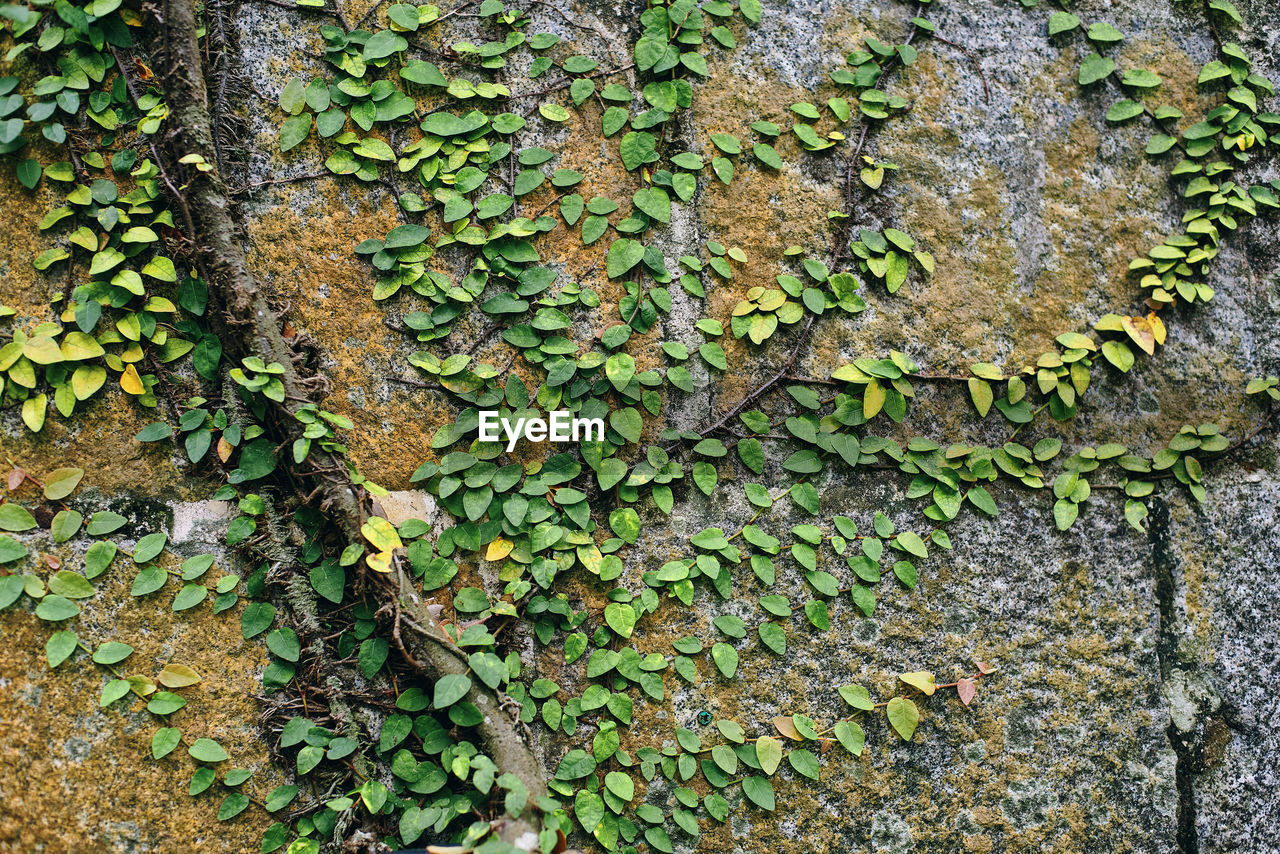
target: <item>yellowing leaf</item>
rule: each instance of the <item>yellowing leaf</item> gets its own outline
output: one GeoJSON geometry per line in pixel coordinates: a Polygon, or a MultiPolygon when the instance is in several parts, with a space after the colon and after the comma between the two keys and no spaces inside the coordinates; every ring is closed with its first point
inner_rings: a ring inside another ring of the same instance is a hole
{"type": "Polygon", "coordinates": [[[125,369],[121,376],[120,385],[125,392],[132,395],[142,395],[145,391],[144,385],[134,365],[130,364],[125,369]]]}
{"type": "Polygon", "coordinates": [[[888,719],[893,728],[904,741],[909,741],[914,733],[919,720],[919,711],[916,705],[911,701],[901,697],[895,697],[889,701],[886,709],[888,719]]]}
{"type": "Polygon", "coordinates": [[[762,769],[766,775],[772,775],[777,769],[783,756],[782,744],[779,740],[769,736],[760,736],[756,743],[756,754],[762,769]]]}
{"type": "Polygon", "coordinates": [[[371,554],[367,556],[366,561],[368,566],[375,571],[383,573],[390,573],[392,570],[391,563],[393,555],[390,551],[382,551],[375,554],[371,554]]]}
{"type": "Polygon", "coordinates": [[[69,495],[77,486],[85,473],[82,468],[60,468],[47,475],[44,484],[44,495],[47,500],[59,500],[69,495]]]}
{"type": "Polygon", "coordinates": [[[43,426],[47,411],[47,395],[42,393],[24,401],[21,410],[21,416],[23,421],[32,432],[39,432],[43,426]]]}
{"type": "Polygon", "coordinates": [[[1165,343],[1167,332],[1166,328],[1158,314],[1152,313],[1147,314],[1147,320],[1153,334],[1156,343],[1162,345],[1165,343]]]}
{"type": "Polygon", "coordinates": [[[1126,317],[1122,319],[1122,328],[1140,348],[1149,355],[1153,355],[1156,344],[1156,337],[1146,317],[1126,317]]]}
{"type": "Polygon", "coordinates": [[[71,386],[77,400],[86,400],[99,390],[106,381],[106,369],[99,365],[87,365],[76,368],[71,380],[71,386]]]}
{"type": "Polygon", "coordinates": [[[147,677],[136,674],[128,677],[126,680],[129,684],[131,691],[141,696],[148,696],[155,692],[156,688],[154,682],[147,677]]]}
{"type": "Polygon", "coordinates": [[[66,360],[77,361],[102,356],[105,352],[96,339],[85,333],[78,331],[71,331],[65,336],[61,345],[61,357],[66,360]]]}
{"type": "Polygon", "coordinates": [[[502,537],[496,537],[489,545],[486,551],[485,560],[490,561],[496,561],[504,558],[511,553],[514,546],[513,542],[502,537]]]}
{"type": "Polygon", "coordinates": [[[57,343],[51,337],[42,335],[28,339],[23,346],[23,354],[33,363],[42,365],[55,364],[63,361],[63,355],[57,343]]]}
{"type": "Polygon", "coordinates": [[[993,404],[994,396],[990,384],[980,379],[970,378],[967,382],[971,398],[980,417],[985,417],[993,404]]]}
{"type": "MultiPolygon", "coordinates": [[[[373,516],[361,527],[361,534],[380,552],[390,552],[404,546],[395,528],[387,519],[377,516],[373,516]]],[[[378,571],[389,571],[389,569],[383,569],[378,571]]]]}
{"type": "Polygon", "coordinates": [[[863,400],[863,417],[869,420],[879,413],[883,407],[886,399],[886,392],[879,382],[873,379],[867,385],[863,400]]]}
{"type": "Polygon", "coordinates": [[[791,716],[777,716],[772,719],[772,722],[781,735],[789,739],[797,741],[804,741],[804,738],[798,731],[791,716]]]}
{"type": "Polygon", "coordinates": [[[934,674],[920,671],[900,674],[899,679],[905,683],[920,690],[927,696],[932,696],[936,689],[935,678],[934,674]]]}
{"type": "Polygon", "coordinates": [[[158,677],[160,683],[169,688],[181,688],[196,684],[200,681],[200,676],[192,669],[184,665],[170,663],[164,667],[158,677]]]}

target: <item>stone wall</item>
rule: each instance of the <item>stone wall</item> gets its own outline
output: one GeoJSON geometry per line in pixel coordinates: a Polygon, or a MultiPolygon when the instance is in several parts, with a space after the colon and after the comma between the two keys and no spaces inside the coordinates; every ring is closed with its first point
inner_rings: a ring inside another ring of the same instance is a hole
{"type": "MultiPolygon", "coordinates": [[[[745,656],[738,683],[708,673],[692,688],[670,678],[666,705],[643,705],[622,747],[661,744],[705,710],[763,733],[780,711],[831,721],[842,711],[834,686],[857,681],[886,696],[898,671],[933,670],[948,680],[969,671],[973,656],[1000,665],[969,709],[937,695],[911,744],[872,724],[862,758],[830,757],[817,784],[781,769],[776,813],[736,808],[726,826],[705,829],[698,851],[1270,852],[1278,851],[1280,738],[1274,682],[1280,676],[1276,438],[1268,432],[1245,453],[1209,468],[1209,503],[1199,508],[1177,489],[1162,490],[1145,536],[1125,524],[1117,497],[1098,492],[1072,530],[1056,532],[1046,495],[997,488],[998,520],[963,514],[949,530],[956,549],[924,562],[915,592],[886,583],[873,619],[834,602],[831,633],[796,631],[786,658],[745,656]]],[[[987,361],[1016,370],[1065,330],[1084,330],[1103,312],[1135,309],[1140,298],[1126,264],[1177,226],[1182,209],[1167,178],[1169,163],[1142,154],[1150,130],[1139,122],[1113,128],[1102,118],[1113,97],[1075,85],[1080,50],[1045,39],[1047,11],[1005,1],[939,0],[927,8],[950,44],[922,43],[920,61],[892,84],[914,107],[873,136],[869,154],[902,167],[859,215],[858,225],[903,227],[938,257],[935,278],[914,277],[893,299],[878,293],[856,320],[821,319],[796,372],[819,377],[851,358],[902,349],[931,371],[987,361]]],[[[95,710],[101,678],[88,670],[49,673],[43,662],[44,629],[26,612],[0,615],[0,720],[0,851],[169,851],[204,833],[208,851],[254,851],[262,818],[215,825],[216,802],[190,801],[182,763],[158,767],[145,759],[147,731],[134,716],[95,710]]],[[[370,272],[350,249],[396,224],[393,199],[350,180],[261,186],[244,205],[254,271],[291,310],[292,323],[315,341],[331,384],[326,406],[353,419],[352,457],[365,476],[396,490],[429,454],[429,435],[450,410],[442,395],[396,383],[414,346],[383,323],[414,307],[406,298],[374,305],[370,272]]],[[[1151,453],[1184,423],[1214,422],[1236,437],[1259,417],[1242,392],[1246,379],[1276,371],[1280,232],[1273,220],[1230,239],[1215,266],[1213,303],[1172,312],[1168,345],[1126,375],[1100,370],[1074,422],[1037,421],[1019,440],[1058,436],[1069,446],[1115,441],[1151,453]]],[[[693,152],[709,149],[712,132],[743,134],[753,120],[783,118],[791,102],[828,97],[826,74],[865,34],[896,42],[913,7],[888,0],[795,0],[768,6],[760,28],[734,27],[740,47],[717,58],[678,131],[693,152]]],[[[743,248],[751,262],[708,294],[707,315],[724,316],[750,286],[772,283],[783,248],[794,243],[819,252],[831,242],[826,212],[842,204],[837,157],[803,152],[784,137],[780,173],[742,159],[732,186],[706,184],[657,239],[670,264],[708,239],[743,248]]],[[[163,452],[122,441],[150,419],[109,398],[76,427],[28,437],[11,409],[0,417],[4,455],[30,469],[80,464],[104,505],[147,498],[155,527],[206,493],[163,452]]],[[[176,617],[130,603],[126,584],[111,582],[90,617],[137,631],[145,656],[183,654],[209,671],[191,725],[226,733],[239,765],[264,766],[265,746],[254,735],[256,679],[266,652],[214,619],[176,617]]],[[[276,95],[290,75],[318,73],[318,19],[250,1],[237,16],[248,95],[245,183],[316,171],[323,156],[314,142],[278,155],[276,95]]],[[[1189,113],[1203,107],[1194,72],[1213,52],[1198,4],[1157,0],[1088,1],[1075,11],[1126,32],[1125,57],[1160,73],[1168,101],[1189,113]]],[[[651,508],[621,583],[638,591],[641,572],[684,553],[685,537],[710,524],[736,529],[751,515],[744,502],[686,498],[668,520],[651,508]]],[[[598,108],[589,103],[564,126],[542,126],[535,115],[521,141],[565,152],[559,164],[584,172],[583,198],[629,186],[612,141],[600,142],[598,108]]],[[[998,417],[977,422],[960,387],[926,386],[896,437],[996,443],[1008,432],[998,417]]],[[[921,525],[904,479],[881,471],[821,480],[822,510],[864,520],[886,507],[900,525],[921,525]]],[[[727,408],[786,353],[780,341],[763,349],[733,344],[730,371],[666,413],[668,424],[692,426],[727,408]]],[[[571,10],[608,36],[584,34],[544,7],[534,11],[538,28],[560,33],[603,61],[625,62],[638,11],[633,4],[580,0],[571,10]]],[[[3,212],[17,238],[6,248],[0,300],[39,317],[47,282],[28,271],[33,216],[7,176],[3,212]]],[[[610,313],[622,290],[603,276],[604,242],[588,247],[560,231],[538,247],[567,276],[599,289],[610,313]]],[[[710,619],[738,606],[701,598],[689,612],[666,608],[637,629],[636,648],[669,654],[672,637],[709,631],[710,619]]],[[[1238,40],[1273,75],[1280,70],[1280,8],[1274,0],[1250,0],[1238,40]]],[[[663,338],[680,337],[703,309],[680,295],[663,338]]],[[[601,589],[574,587],[579,602],[603,602],[601,589]]],[[[343,4],[356,19],[368,5],[343,4]]],[[[479,353],[501,359],[500,343],[479,353]]]]}

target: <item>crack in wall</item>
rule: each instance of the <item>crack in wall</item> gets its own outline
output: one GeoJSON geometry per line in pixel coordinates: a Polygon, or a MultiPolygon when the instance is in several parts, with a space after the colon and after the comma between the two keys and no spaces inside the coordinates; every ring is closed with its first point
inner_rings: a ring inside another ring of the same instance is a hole
{"type": "MultiPolygon", "coordinates": [[[[1177,599],[1178,593],[1173,572],[1176,559],[1169,548],[1171,523],[1168,507],[1163,499],[1157,498],[1151,502],[1148,531],[1159,613],[1157,648],[1162,688],[1175,671],[1184,669],[1178,658],[1177,599]]],[[[1175,769],[1175,786],[1178,794],[1176,840],[1181,854],[1199,854],[1199,842],[1197,833],[1194,776],[1201,752],[1197,747],[1197,726],[1184,733],[1172,719],[1167,728],[1168,738],[1177,758],[1175,769]]]]}

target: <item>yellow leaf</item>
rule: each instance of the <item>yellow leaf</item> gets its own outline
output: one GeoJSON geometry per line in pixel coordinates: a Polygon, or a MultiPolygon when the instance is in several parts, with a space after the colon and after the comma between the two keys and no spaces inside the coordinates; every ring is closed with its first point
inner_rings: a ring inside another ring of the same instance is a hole
{"type": "Polygon", "coordinates": [[[390,552],[404,546],[395,528],[387,519],[377,516],[373,516],[362,526],[361,531],[370,544],[371,544],[380,552],[390,552]]]}
{"type": "Polygon", "coordinates": [[[886,392],[877,380],[873,379],[868,383],[863,400],[863,417],[869,420],[881,411],[886,399],[886,392]]]}
{"type": "Polygon", "coordinates": [[[1165,343],[1167,332],[1166,328],[1161,319],[1156,313],[1148,313],[1147,319],[1157,344],[1162,345],[1165,343]]]}
{"type": "Polygon", "coordinates": [[[38,433],[42,428],[45,421],[47,409],[47,395],[42,393],[24,401],[21,410],[21,417],[28,428],[34,433],[38,433]]]}
{"type": "Polygon", "coordinates": [[[1141,317],[1124,317],[1122,321],[1122,327],[1134,342],[1145,352],[1149,355],[1153,355],[1156,344],[1155,335],[1147,318],[1141,317]]]}
{"type": "Polygon", "coordinates": [[[932,696],[936,689],[934,674],[920,671],[900,674],[899,679],[905,683],[920,690],[927,696],[932,696]]]}
{"type": "Polygon", "coordinates": [[[145,388],[139,375],[134,365],[130,364],[125,369],[121,376],[120,385],[125,392],[132,395],[140,395],[145,392],[145,388]]]}
{"type": "Polygon", "coordinates": [[[391,563],[393,554],[389,551],[382,551],[377,553],[368,555],[366,561],[369,567],[375,571],[383,573],[390,573],[392,570],[391,563]]]}
{"type": "Polygon", "coordinates": [[[158,677],[160,683],[169,688],[181,688],[196,684],[200,681],[200,676],[191,668],[183,665],[170,663],[164,667],[158,677]]]}
{"type": "Polygon", "coordinates": [[[502,537],[496,537],[489,545],[486,551],[485,560],[490,561],[500,560],[509,555],[514,546],[513,542],[502,537]]]}
{"type": "Polygon", "coordinates": [[[599,548],[592,543],[587,545],[577,547],[576,552],[578,559],[585,568],[594,575],[599,575],[601,571],[603,556],[599,548]]]}
{"type": "Polygon", "coordinates": [[[839,367],[832,373],[830,378],[841,381],[860,384],[869,382],[872,378],[854,365],[850,364],[839,367]]]}

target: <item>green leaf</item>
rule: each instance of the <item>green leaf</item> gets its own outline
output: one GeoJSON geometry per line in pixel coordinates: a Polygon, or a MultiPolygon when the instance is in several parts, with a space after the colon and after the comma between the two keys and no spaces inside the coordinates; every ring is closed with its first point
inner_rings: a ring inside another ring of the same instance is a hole
{"type": "Polygon", "coordinates": [[[773,811],[775,807],[775,799],[772,785],[766,777],[758,776],[746,777],[742,782],[743,791],[746,796],[755,806],[767,811],[773,811]]]}
{"type": "Polygon", "coordinates": [[[628,238],[619,238],[610,245],[607,255],[606,264],[606,272],[609,278],[618,278],[626,274],[643,259],[645,252],[644,246],[638,241],[628,238]]]}
{"type": "Polygon", "coordinates": [[[168,691],[159,691],[151,697],[146,708],[150,713],[163,716],[175,713],[187,705],[187,701],[178,694],[168,691]]]}
{"type": "Polygon", "coordinates": [[[298,662],[301,650],[299,638],[292,628],[282,627],[269,633],[265,640],[268,649],[276,656],[290,662],[298,662]]]}
{"type": "Polygon", "coordinates": [[[170,727],[161,727],[152,735],[151,750],[153,759],[159,760],[172,752],[181,742],[182,733],[179,729],[170,727]]]}
{"type": "Polygon", "coordinates": [[[1078,82],[1082,85],[1089,85],[1105,79],[1115,71],[1115,63],[1112,59],[1104,57],[1096,53],[1092,53],[1083,60],[1079,73],[1078,82]]]}
{"type": "Polygon", "coordinates": [[[1048,27],[1048,35],[1053,36],[1065,32],[1071,31],[1080,26],[1081,22],[1079,18],[1067,12],[1059,11],[1050,16],[1048,27]]]}
{"type": "Polygon", "coordinates": [[[900,697],[890,699],[886,710],[888,719],[892,727],[904,741],[910,741],[918,723],[920,715],[917,706],[910,700],[900,697]]]}
{"type": "Polygon", "coordinates": [[[335,562],[327,561],[311,569],[309,576],[313,589],[326,600],[335,604],[341,604],[345,582],[345,570],[335,562]]]}
{"type": "Polygon", "coordinates": [[[209,738],[198,738],[188,749],[188,754],[197,761],[209,763],[216,763],[225,761],[230,757],[219,743],[209,738]]]}
{"type": "Polygon", "coordinates": [[[135,563],[141,564],[150,562],[162,552],[167,542],[167,535],[162,532],[147,535],[140,538],[136,545],[133,557],[135,563]]]}
{"type": "Polygon", "coordinates": [[[190,609],[198,605],[205,600],[208,594],[208,590],[205,586],[195,583],[191,583],[183,586],[174,599],[172,605],[172,610],[176,612],[190,609]]]}
{"type": "Polygon", "coordinates": [[[1108,121],[1117,122],[1123,122],[1139,116],[1143,114],[1144,109],[1141,104],[1129,99],[1122,99],[1114,104],[1108,111],[1105,116],[1108,121]]]}
{"type": "Polygon", "coordinates": [[[806,617],[813,626],[821,631],[827,631],[830,627],[830,621],[828,608],[825,602],[821,600],[810,600],[804,604],[804,612],[806,617]]]}
{"type": "MultiPolygon", "coordinates": [[[[77,510],[63,510],[56,514],[51,524],[51,534],[55,542],[65,542],[77,534],[84,518],[77,510]]],[[[4,558],[0,558],[1,563],[4,558]]]]}
{"type": "MultiPolygon", "coordinates": [[[[6,563],[21,559],[28,555],[28,551],[26,547],[11,537],[6,535],[0,535],[0,563],[6,563]]],[[[54,524],[56,529],[57,521],[58,517],[55,516],[54,524]]],[[[58,540],[55,532],[55,541],[60,542],[64,540],[58,540]]]]}
{"type": "Polygon", "coordinates": [[[637,618],[635,610],[630,604],[614,602],[605,607],[604,617],[606,624],[621,637],[630,637],[635,626],[637,618]]]}
{"type": "Polygon", "coordinates": [[[739,659],[737,651],[731,646],[722,642],[718,642],[713,645],[711,652],[713,660],[717,668],[725,678],[733,678],[737,670],[739,659]]]}
{"type": "Polygon", "coordinates": [[[1065,498],[1056,501],[1053,510],[1055,523],[1059,531],[1066,531],[1076,520],[1078,516],[1079,508],[1078,504],[1065,498]]]}
{"type": "Polygon", "coordinates": [[[782,161],[776,150],[771,145],[764,143],[757,143],[753,145],[753,153],[757,159],[766,165],[774,169],[780,170],[782,167],[782,161]]]}
{"type": "Polygon", "coordinates": [[[72,599],[81,599],[90,597],[96,592],[84,575],[70,570],[59,570],[48,582],[49,590],[54,593],[72,599]]]}
{"type": "Polygon", "coordinates": [[[43,597],[36,606],[35,612],[37,617],[45,621],[54,622],[72,618],[80,613],[80,607],[70,600],[60,595],[50,594],[43,597]]]}
{"type": "Polygon", "coordinates": [[[860,725],[855,722],[847,721],[839,721],[834,728],[834,733],[842,745],[854,756],[861,756],[865,743],[865,733],[860,725]]]}
{"type": "Polygon", "coordinates": [[[37,525],[35,518],[26,509],[19,505],[11,503],[0,504],[0,530],[15,532],[20,532],[34,529],[37,525]]]}
{"type": "Polygon", "coordinates": [[[78,646],[78,640],[75,634],[68,630],[62,630],[52,634],[46,643],[46,655],[50,668],[55,668],[66,660],[74,653],[78,646]]]}
{"type": "Polygon", "coordinates": [[[124,660],[134,651],[132,646],[120,642],[108,641],[99,645],[92,655],[92,660],[96,663],[104,665],[114,665],[124,660]]]}
{"type": "Polygon", "coordinates": [[[714,465],[704,461],[699,461],[692,466],[692,475],[695,485],[706,495],[711,495],[715,488],[718,480],[718,474],[714,465]]]}
{"type": "Polygon", "coordinates": [[[125,525],[128,521],[125,517],[110,511],[100,511],[95,513],[90,517],[86,529],[91,536],[100,536],[114,532],[125,525]]]}
{"type": "Polygon", "coordinates": [[[665,190],[656,186],[650,186],[635,193],[633,199],[635,206],[651,218],[663,223],[669,223],[671,215],[671,201],[665,190]]]}
{"type": "Polygon", "coordinates": [[[629,802],[635,797],[635,783],[629,775],[616,771],[611,771],[605,775],[605,786],[607,790],[624,802],[629,802]]]}
{"type": "Polygon", "coordinates": [[[737,445],[738,455],[745,466],[757,474],[761,474],[764,468],[765,458],[762,444],[756,438],[748,438],[739,441],[737,445]]]}
{"type": "Polygon", "coordinates": [[[152,442],[167,438],[172,435],[173,431],[171,426],[163,422],[153,422],[139,431],[135,438],[138,442],[152,442]]]}
{"type": "Polygon", "coordinates": [[[245,608],[241,615],[241,623],[242,635],[245,640],[250,639],[267,630],[274,620],[275,614],[274,606],[266,602],[251,602],[245,608]]]}
{"type": "Polygon", "coordinates": [[[786,637],[785,632],[778,624],[771,622],[763,622],[757,630],[762,643],[777,655],[784,655],[786,651],[786,637]]]}
{"type": "Polygon", "coordinates": [[[471,690],[471,680],[464,674],[448,674],[437,680],[434,689],[433,705],[437,709],[447,708],[462,699],[471,690]]]}
{"type": "Polygon", "coordinates": [[[140,597],[157,591],[163,587],[169,575],[162,569],[152,566],[145,566],[136,575],[130,591],[131,596],[140,597]]]}
{"type": "Polygon", "coordinates": [[[295,785],[284,784],[277,787],[268,794],[264,802],[264,808],[269,812],[276,812],[290,805],[296,797],[299,790],[295,785]]]}
{"type": "Polygon", "coordinates": [[[239,792],[235,792],[226,796],[219,808],[217,818],[220,821],[225,821],[230,819],[243,812],[250,804],[249,797],[239,792]]]}
{"type": "Polygon", "coordinates": [[[292,116],[283,123],[279,133],[280,148],[281,152],[286,152],[302,143],[309,135],[312,125],[312,119],[310,113],[305,113],[298,115],[292,116]]]}
{"type": "Polygon", "coordinates": [[[756,744],[756,756],[765,775],[772,775],[780,765],[783,754],[782,744],[780,740],[767,735],[758,737],[756,744]]]}
{"type": "Polygon", "coordinates": [[[816,756],[806,749],[794,749],[787,756],[788,762],[797,773],[814,780],[820,780],[820,766],[816,756]]]}
{"type": "Polygon", "coordinates": [[[32,158],[26,158],[18,163],[16,167],[16,177],[21,184],[28,189],[34,189],[39,181],[42,174],[42,168],[38,161],[32,158]]]}
{"type": "Polygon", "coordinates": [[[1087,33],[1087,37],[1092,41],[1107,44],[1124,41],[1124,35],[1114,27],[1108,23],[1100,22],[1090,26],[1087,33]]]}

